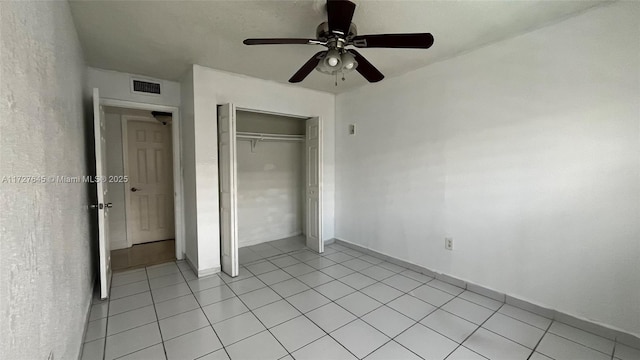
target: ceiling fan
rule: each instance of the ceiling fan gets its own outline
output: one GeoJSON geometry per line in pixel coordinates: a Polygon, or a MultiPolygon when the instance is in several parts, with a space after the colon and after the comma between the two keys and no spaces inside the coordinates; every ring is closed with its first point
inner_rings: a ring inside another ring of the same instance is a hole
{"type": "Polygon", "coordinates": [[[370,82],[379,82],[385,76],[358,52],[353,49],[347,49],[348,45],[358,48],[403,48],[426,49],[432,46],[435,38],[429,33],[358,35],[356,25],[351,22],[353,17],[356,6],[353,2],[346,0],[327,0],[327,13],[328,21],[320,24],[316,30],[316,39],[292,38],[252,38],[242,41],[247,45],[305,44],[309,45],[322,45],[328,49],[317,53],[310,59],[288,80],[292,83],[297,83],[303,80],[315,69],[326,74],[332,75],[343,74],[355,70],[370,82]]]}

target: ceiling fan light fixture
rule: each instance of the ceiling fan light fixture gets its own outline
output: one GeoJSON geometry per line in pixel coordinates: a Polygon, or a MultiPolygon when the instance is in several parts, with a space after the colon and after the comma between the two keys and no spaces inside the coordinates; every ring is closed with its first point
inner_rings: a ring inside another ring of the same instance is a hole
{"type": "Polygon", "coordinates": [[[357,63],[354,56],[349,52],[348,51],[344,51],[341,55],[342,69],[343,72],[349,72],[355,70],[358,64],[357,63]]]}
{"type": "Polygon", "coordinates": [[[334,70],[339,70],[342,64],[341,56],[340,52],[336,49],[332,49],[328,51],[323,60],[324,65],[329,69],[334,70]]]}

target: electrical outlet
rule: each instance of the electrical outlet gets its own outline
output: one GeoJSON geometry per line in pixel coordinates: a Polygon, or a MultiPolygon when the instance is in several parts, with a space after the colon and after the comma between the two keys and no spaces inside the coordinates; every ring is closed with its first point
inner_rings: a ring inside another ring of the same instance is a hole
{"type": "Polygon", "coordinates": [[[448,237],[446,238],[445,239],[445,249],[449,250],[453,250],[453,238],[448,237]]]}
{"type": "Polygon", "coordinates": [[[355,124],[350,124],[349,127],[349,135],[355,135],[356,131],[355,126],[355,124]]]}

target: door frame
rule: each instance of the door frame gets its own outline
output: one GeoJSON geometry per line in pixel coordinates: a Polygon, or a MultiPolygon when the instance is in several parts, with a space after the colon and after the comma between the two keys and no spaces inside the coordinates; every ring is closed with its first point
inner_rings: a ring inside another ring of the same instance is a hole
{"type": "MultiPolygon", "coordinates": [[[[135,121],[153,123],[158,123],[158,121],[152,118],[139,115],[121,115],[121,127],[122,145],[123,167],[123,175],[130,178],[129,164],[128,123],[130,121],[135,121]]],[[[131,247],[133,244],[131,239],[130,228],[129,224],[127,220],[127,215],[130,211],[130,199],[131,195],[130,192],[125,190],[124,192],[125,196],[125,216],[127,240],[127,247],[131,247]]],[[[171,145],[173,154],[173,118],[171,124],[172,137],[172,141],[171,145]]],[[[172,188],[174,193],[174,203],[176,199],[175,184],[172,184],[172,188]]],[[[174,224],[174,237],[176,237],[177,229],[177,224],[174,224]]],[[[176,216],[175,209],[175,204],[174,207],[174,220],[176,216]]],[[[175,240],[177,243],[177,238],[175,240]]]]}
{"type": "MultiPolygon", "coordinates": [[[[296,118],[302,121],[306,121],[313,118],[317,118],[319,126],[319,134],[318,134],[320,149],[318,156],[319,200],[319,214],[319,231],[318,247],[322,252],[324,251],[323,228],[323,197],[324,193],[323,180],[324,166],[323,159],[324,143],[323,145],[324,135],[324,126],[323,117],[318,115],[301,115],[284,113],[245,107],[233,104],[235,105],[235,112],[240,111],[271,115],[277,115],[292,118],[296,118]]],[[[307,210],[306,179],[306,164],[303,170],[305,173],[305,189],[303,213],[304,218],[303,225],[303,232],[305,230],[309,214],[307,210]]],[[[218,182],[218,192],[220,189],[220,185],[218,182]]],[[[218,171],[220,171],[220,166],[218,163],[218,171]]],[[[217,106],[223,105],[225,104],[217,104],[217,106]]],[[[236,229],[238,225],[236,221],[236,229]]],[[[217,120],[217,113],[216,115],[216,122],[217,120]]],[[[219,203],[218,208],[221,207],[219,203]]]]}
{"type": "MultiPolygon", "coordinates": [[[[181,129],[180,112],[178,107],[136,102],[105,98],[100,98],[100,105],[107,106],[125,108],[137,110],[168,112],[172,114],[172,128],[173,176],[174,202],[175,234],[175,251],[176,259],[181,260],[185,258],[185,235],[184,208],[183,166],[182,159],[182,152],[181,129]]],[[[127,235],[127,245],[131,245],[129,237],[127,235]]],[[[129,200],[125,190],[125,201],[129,200]]],[[[124,158],[127,154],[123,154],[123,161],[128,162],[124,158]]]]}

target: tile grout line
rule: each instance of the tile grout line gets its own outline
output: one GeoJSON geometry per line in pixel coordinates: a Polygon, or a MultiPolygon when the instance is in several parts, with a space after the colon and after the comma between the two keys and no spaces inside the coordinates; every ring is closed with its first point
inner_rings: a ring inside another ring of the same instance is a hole
{"type": "MultiPolygon", "coordinates": [[[[328,299],[330,302],[352,314],[352,315],[356,317],[352,320],[331,331],[332,333],[358,320],[359,320],[370,326],[388,338],[390,339],[384,343],[379,347],[370,352],[365,356],[367,356],[376,351],[381,347],[393,340],[394,339],[390,337],[383,332],[378,329],[374,326],[368,323],[361,318],[372,312],[393,301],[405,295],[411,295],[407,293],[409,292],[404,292],[391,286],[390,287],[398,291],[402,292],[403,294],[390,300],[385,303],[380,303],[377,299],[373,298],[367,294],[362,292],[361,289],[355,289],[348,284],[342,282],[342,281],[338,280],[352,274],[341,276],[343,277],[337,278],[321,271],[323,269],[314,269],[320,272],[334,279],[333,281],[337,281],[355,290],[355,291],[343,296],[338,298],[334,300],[328,298],[321,293],[317,291],[314,287],[310,287],[310,290],[314,290],[317,293],[328,299]],[[366,296],[381,304],[381,306],[379,306],[374,309],[359,316],[342,307],[340,304],[335,302],[340,299],[355,293],[355,292],[359,292],[365,296],[366,296]]],[[[306,313],[300,313],[304,316],[315,325],[323,331],[331,338],[344,348],[350,353],[354,355],[357,358],[359,358],[348,349],[340,342],[336,339],[329,333],[327,332],[312,320],[306,316],[306,313]]],[[[341,265],[353,271],[353,273],[357,273],[367,276],[358,271],[342,265],[342,263],[359,258],[345,253],[347,255],[351,256],[353,259],[344,260],[344,261],[340,263],[336,262],[337,265],[341,265]]],[[[396,273],[395,271],[381,267],[394,273],[394,275],[391,275],[381,280],[371,279],[377,281],[375,282],[365,287],[365,288],[380,283],[384,280],[400,273],[396,273]]],[[[307,313],[315,310],[321,307],[328,305],[329,303],[322,305],[317,308],[309,310],[307,313]]],[[[305,347],[310,344],[318,340],[318,338],[310,343],[303,346],[300,349],[305,347]]],[[[371,266],[361,269],[362,270],[378,265],[376,264],[372,264],[371,266]]],[[[324,284],[320,284],[315,287],[317,287],[326,284],[325,282],[324,284]]],[[[422,284],[419,286],[425,285],[426,283],[419,282],[422,284]]],[[[333,249],[337,252],[342,252],[339,250],[333,249]]],[[[432,278],[430,281],[434,280],[436,278],[432,278]]],[[[393,311],[397,311],[395,309],[391,308],[393,311]]],[[[285,297],[285,301],[289,302],[285,297]]],[[[385,285],[390,286],[384,283],[382,283],[385,285]]],[[[302,274],[302,276],[307,274],[302,274]]],[[[414,323],[411,327],[415,325],[414,323]]],[[[364,259],[363,261],[367,262],[364,259]]],[[[407,315],[402,314],[403,316],[407,315]]],[[[289,320],[284,322],[292,320],[292,319],[289,320]]],[[[328,259],[332,261],[334,260],[328,259]]],[[[332,281],[326,282],[328,283],[332,281]]],[[[423,300],[417,299],[421,301],[423,300]]],[[[309,284],[304,283],[307,285],[309,284]]],[[[407,349],[412,352],[411,350],[407,349]]],[[[318,255],[321,256],[323,255],[318,255]]],[[[330,265],[333,266],[335,265],[330,265]]],[[[293,277],[296,278],[298,277],[293,277]]],[[[293,296],[295,295],[290,295],[293,296]]],[[[294,304],[289,304],[292,305],[294,304]]]]}
{"type": "MultiPolygon", "coordinates": [[[[285,298],[278,294],[286,302],[291,306],[301,313],[300,315],[273,326],[274,327],[279,326],[295,319],[301,316],[303,316],[309,321],[321,330],[325,335],[313,340],[310,342],[305,344],[294,351],[294,352],[300,350],[325,336],[329,336],[333,340],[351,354],[358,358],[358,357],[345,347],[342,343],[338,341],[328,332],[321,327],[306,315],[306,313],[301,311],[285,298]]],[[[314,290],[317,293],[329,300],[330,302],[322,305],[316,308],[307,311],[307,313],[334,302],[333,300],[327,297],[310,287],[310,289],[304,291],[314,290]]],[[[358,319],[358,317],[355,319],[342,326],[344,326],[358,319]]],[[[290,297],[297,295],[298,294],[294,294],[289,296],[290,297]]],[[[292,353],[288,354],[293,357],[292,353]]],[[[334,330],[335,331],[341,327],[334,330]]],[[[273,336],[275,337],[277,341],[277,337],[273,336]]],[[[335,305],[339,306],[338,304],[335,305]]]]}
{"type": "MultiPolygon", "coordinates": [[[[306,285],[310,288],[299,293],[301,293],[307,291],[312,290],[330,301],[329,302],[320,306],[316,308],[310,309],[307,313],[315,310],[327,305],[331,303],[333,303],[341,308],[355,316],[356,317],[352,320],[333,330],[330,332],[334,332],[343,327],[357,320],[360,320],[364,322],[364,321],[360,319],[362,318],[352,313],[346,309],[345,309],[333,300],[327,297],[323,294],[319,292],[313,287],[312,287],[298,279],[298,277],[294,276],[293,278],[298,280],[305,284],[306,285]]],[[[283,300],[293,307],[302,314],[300,315],[303,316],[317,327],[327,335],[324,336],[328,336],[341,346],[347,351],[355,357],[357,358],[359,357],[355,355],[340,342],[331,335],[331,334],[321,327],[306,315],[306,313],[301,311],[287,300],[288,297],[284,297],[283,297],[279,294],[277,295],[280,295],[283,299],[283,300]]],[[[314,269],[314,271],[318,271],[334,279],[328,282],[339,280],[338,279],[328,274],[324,273],[319,269],[314,269]]],[[[297,351],[305,347],[318,340],[320,339],[318,338],[308,343],[297,349],[295,350],[297,351]]],[[[360,292],[358,291],[360,290],[354,289],[355,291],[336,299],[337,300],[350,295],[356,292],[360,292]]],[[[274,326],[278,326],[290,321],[300,316],[297,316],[292,319],[290,319],[279,324],[274,326]]],[[[284,269],[275,264],[273,265],[275,265],[280,269],[286,272],[284,269]]],[[[305,264],[308,266],[310,266],[303,261],[300,261],[300,263],[305,264]]],[[[317,287],[323,285],[327,283],[325,283],[315,286],[317,287]]],[[[353,289],[353,288],[348,285],[343,283],[344,285],[349,287],[353,289]]],[[[297,295],[298,294],[293,294],[289,296],[290,297],[297,295]]],[[[370,297],[366,294],[363,293],[363,295],[370,297]]],[[[378,300],[371,298],[377,302],[378,302],[378,300]]],[[[301,274],[300,276],[307,275],[305,274],[301,274]]],[[[368,312],[365,314],[363,314],[363,316],[367,314],[370,313],[368,312]]],[[[343,277],[351,275],[351,274],[343,276],[343,277]]],[[[372,327],[378,331],[380,331],[374,327],[372,327]]],[[[304,251],[308,251],[309,250],[303,249],[304,251]]],[[[300,259],[293,257],[297,260],[299,260],[300,259]]],[[[250,270],[246,270],[250,272],[253,274],[250,270]]],[[[341,251],[337,250],[335,251],[339,252],[341,251]]],[[[323,256],[321,255],[317,255],[321,257],[323,256]]],[[[266,260],[270,262],[267,257],[267,259],[266,260]]],[[[310,259],[306,261],[309,261],[313,259],[310,259]]],[[[328,260],[332,261],[334,260],[330,259],[328,260]]],[[[350,259],[348,260],[344,260],[347,261],[352,260],[350,259]]],[[[341,263],[335,263],[341,265],[341,263]]],[[[381,304],[382,307],[385,304],[381,304]]],[[[374,309],[370,311],[375,311],[375,309],[374,309]]],[[[386,336],[386,334],[382,333],[382,334],[386,336]]],[[[348,268],[352,271],[353,269],[348,268]]],[[[258,278],[261,282],[262,280],[258,278]]],[[[358,271],[354,271],[354,273],[356,272],[358,271]]],[[[378,306],[376,309],[379,308],[378,306]]],[[[351,257],[354,258],[356,257],[351,257]]],[[[333,266],[335,265],[330,265],[333,266]]],[[[283,280],[286,281],[288,280],[283,280]]]]}
{"type": "MultiPolygon", "coordinates": [[[[103,357],[102,355],[103,360],[106,358],[107,337],[107,333],[109,322],[109,318],[110,306],[111,301],[108,297],[107,302],[107,314],[105,326],[104,332],[105,331],[104,341],[103,348],[103,357]]],[[[108,293],[110,293],[110,288],[109,291],[108,293]]]]}
{"type": "MultiPolygon", "coordinates": [[[[134,351],[129,353],[124,354],[114,359],[115,360],[119,359],[123,357],[127,356],[139,351],[145,350],[149,348],[159,344],[160,343],[156,343],[134,351]]],[[[142,324],[110,335],[111,336],[119,334],[148,325],[154,322],[148,322],[150,323],[142,324]]],[[[153,296],[151,305],[146,305],[142,307],[130,310],[120,313],[114,315],[118,315],[128,313],[126,312],[137,310],[149,306],[154,306],[154,313],[155,311],[155,306],[153,302],[153,296]]],[[[148,275],[146,271],[146,267],[139,270],[144,270],[147,281],[148,283],[148,275]]],[[[159,332],[161,332],[157,318],[157,311],[156,313],[156,321],[155,321],[158,325],[159,332]]],[[[161,342],[163,345],[163,352],[164,350],[164,342],[161,334],[161,342]]],[[[127,296],[114,300],[119,300],[128,297],[127,296]]],[[[106,356],[106,349],[103,357],[104,359],[106,356]]],[[[105,348],[106,346],[106,335],[105,333],[105,348]]],[[[131,296],[142,294],[142,293],[130,295],[131,296]]],[[[109,306],[110,308],[111,299],[109,299],[109,306]]],[[[151,291],[149,290],[151,297],[151,291]]],[[[165,358],[166,356],[166,350],[165,352],[165,358]]],[[[145,280],[141,280],[141,282],[145,280]]],[[[110,317],[111,315],[107,316],[110,317]]]]}
{"type": "MultiPolygon", "coordinates": [[[[531,356],[535,353],[537,348],[549,331],[554,321],[555,320],[552,320],[547,327],[545,331],[536,344],[533,349],[529,356],[528,355],[527,360],[530,360],[531,356]]],[[[544,354],[546,356],[550,358],[552,358],[551,357],[544,354]]]]}
{"type": "MultiPolygon", "coordinates": [[[[419,324],[433,331],[448,339],[449,339],[458,344],[458,346],[452,351],[454,351],[463,343],[458,343],[454,340],[441,333],[422,324],[421,324],[421,320],[422,321],[432,314],[441,309],[444,311],[443,307],[455,299],[459,297],[460,293],[439,306],[435,307],[435,309],[424,316],[418,320],[415,324],[393,337],[392,340],[399,344],[401,346],[415,354],[414,352],[395,340],[398,337],[408,330],[413,327],[417,324],[419,324]]],[[[435,306],[427,302],[425,303],[435,306]]],[[[446,356],[448,357],[450,355],[450,354],[446,356]]],[[[447,294],[454,295],[449,293],[447,294]]],[[[453,314],[451,315],[458,316],[453,314]]],[[[463,319],[467,321],[469,320],[463,319]]],[[[411,296],[413,295],[408,294],[411,296]]],[[[417,299],[420,300],[422,299],[417,299]]]]}
{"type": "MultiPolygon", "coordinates": [[[[182,268],[178,266],[176,261],[176,265],[178,268],[180,273],[183,277],[188,288],[190,292],[190,295],[193,296],[196,301],[198,305],[198,309],[200,309],[201,310],[215,335],[226,354],[229,359],[231,359],[228,352],[225,347],[220,338],[220,337],[213,327],[213,325],[209,319],[204,312],[204,310],[198,299],[189,285],[187,280],[183,273],[182,268]]],[[[217,349],[213,351],[198,357],[198,359],[213,353],[220,350],[221,349],[217,349]]],[[[200,330],[199,328],[188,333],[186,333],[175,338],[182,336],[183,336],[195,331],[200,330]]],[[[225,281],[221,279],[223,282],[225,281]]]]}
{"type": "MultiPolygon", "coordinates": [[[[233,289],[234,288],[229,287],[230,289],[238,299],[249,311],[248,312],[252,314],[260,323],[265,329],[264,331],[268,331],[271,336],[278,342],[287,353],[287,355],[291,356],[291,353],[271,331],[263,322],[253,311],[245,302],[233,289]]],[[[263,331],[251,335],[230,344],[228,345],[232,345],[240,342],[258,334],[262,333],[263,331]]],[[[243,295],[259,290],[266,288],[264,286],[263,288],[257,289],[242,294],[243,295]]],[[[245,313],[238,315],[228,319],[222,320],[225,321],[241,315],[246,314],[246,311],[245,313]]],[[[281,300],[277,300],[271,303],[263,305],[265,306],[274,303],[281,300]]],[[[254,275],[258,281],[260,281],[264,284],[261,279],[254,275]]],[[[282,296],[276,293],[276,294],[282,298],[282,296]]],[[[269,286],[265,284],[266,287],[270,288],[269,286]]],[[[282,322],[284,323],[288,321],[282,322]]]]}
{"type": "MultiPolygon", "coordinates": [[[[285,321],[279,324],[272,326],[274,327],[279,326],[295,319],[301,316],[303,316],[309,321],[317,327],[323,332],[325,333],[325,335],[313,340],[297,349],[293,352],[300,350],[305,347],[311,344],[325,336],[329,336],[332,339],[344,349],[355,357],[359,358],[348,349],[340,342],[332,336],[331,335],[331,334],[321,327],[311,319],[309,318],[305,312],[302,312],[289,301],[288,298],[307,291],[312,290],[328,300],[329,300],[329,302],[320,306],[316,308],[310,309],[307,313],[313,311],[331,303],[333,303],[343,309],[340,305],[336,303],[331,299],[327,297],[323,294],[319,292],[312,287],[298,279],[298,277],[294,276],[287,272],[281,267],[276,264],[273,264],[270,260],[269,262],[269,258],[267,258],[263,259],[274,265],[279,269],[292,276],[292,278],[298,280],[310,288],[308,289],[303,291],[295,294],[293,294],[287,297],[281,296],[283,295],[278,294],[282,299],[299,312],[301,314],[291,319],[285,321]]],[[[338,330],[338,329],[347,325],[359,319],[359,317],[354,314],[355,318],[355,319],[333,330],[332,332],[338,330]]],[[[245,266],[245,269],[254,275],[258,280],[263,282],[264,283],[265,282],[252,272],[245,266]]],[[[299,261],[302,264],[312,267],[313,266],[307,265],[305,261],[300,261],[301,260],[293,256],[292,257],[299,261]]],[[[335,280],[328,281],[327,283],[338,280],[330,275],[323,273],[324,274],[335,280]]],[[[296,252],[304,250],[305,251],[309,251],[305,249],[300,249],[302,250],[297,250],[289,253],[291,253],[296,252]]],[[[293,355],[285,348],[289,355],[293,357],[293,355]]],[[[314,271],[321,271],[318,269],[314,268],[314,271]]],[[[320,286],[326,284],[325,282],[324,284],[320,284],[316,286],[320,286]]],[[[307,275],[305,274],[307,273],[298,275],[299,276],[307,275]]],[[[268,287],[271,288],[271,287],[272,286],[264,284],[268,287]]],[[[353,293],[353,292],[346,295],[344,296],[347,296],[353,293]]],[[[274,338],[279,341],[275,335],[274,338]]],[[[328,259],[332,262],[334,260],[328,259]]],[[[345,311],[349,312],[350,313],[349,311],[345,309],[345,311]]],[[[309,261],[313,259],[310,259],[306,261],[309,261]]],[[[292,266],[296,264],[293,264],[289,266],[292,266]]],[[[353,289],[357,292],[358,290],[353,289]]],[[[288,278],[287,280],[283,280],[285,281],[289,280],[288,278]]],[[[348,286],[347,284],[344,285],[348,286]]],[[[258,320],[260,320],[259,317],[258,320]]],[[[322,255],[317,255],[320,256],[322,255]]]]}
{"type": "MultiPolygon", "coordinates": [[[[454,352],[459,348],[462,346],[463,347],[475,353],[477,353],[481,356],[486,358],[487,357],[473,350],[463,346],[463,343],[469,339],[473,334],[477,332],[478,329],[482,328],[482,324],[483,325],[499,311],[505,304],[504,302],[498,309],[494,310],[492,314],[486,318],[483,322],[476,327],[476,329],[463,339],[455,349],[445,357],[445,359],[449,357],[454,352]]],[[[511,341],[513,340],[507,339],[511,341]]],[[[442,309],[445,311],[447,310],[442,309]]]]}
{"type": "Polygon", "coordinates": [[[167,354],[165,344],[164,338],[162,334],[162,330],[160,326],[156,307],[155,302],[153,297],[153,293],[151,287],[149,275],[147,267],[145,267],[145,271],[147,279],[149,286],[149,290],[156,319],[157,326],[160,334],[163,349],[164,355],[165,353],[165,358],[167,358],[167,354]]]}
{"type": "MultiPolygon", "coordinates": [[[[372,286],[378,283],[381,283],[394,289],[401,292],[403,294],[390,300],[385,303],[381,303],[381,306],[377,307],[369,312],[365,313],[361,316],[352,313],[353,314],[356,318],[355,319],[335,329],[331,332],[334,332],[341,328],[346,326],[351,323],[357,320],[360,320],[372,327],[377,331],[378,331],[389,338],[389,340],[384,343],[379,347],[375,349],[366,355],[367,356],[376,351],[387,344],[392,341],[394,341],[394,339],[405,331],[419,323],[421,321],[432,313],[436,311],[449,302],[456,298],[467,289],[461,289],[464,290],[457,295],[454,295],[440,289],[433,287],[429,286],[432,288],[454,296],[454,297],[440,306],[435,308],[434,310],[422,318],[418,321],[417,320],[414,324],[397,335],[393,337],[391,337],[387,335],[386,334],[364,320],[362,318],[383,306],[387,306],[388,308],[387,304],[405,295],[408,295],[414,298],[415,298],[415,297],[408,292],[404,292],[404,291],[393,287],[383,282],[385,280],[396,275],[401,275],[401,272],[407,270],[411,270],[398,265],[396,265],[404,269],[406,269],[400,272],[398,272],[394,271],[383,267],[384,266],[380,266],[382,268],[394,273],[394,274],[384,278],[385,279],[379,280],[371,278],[377,282],[375,282],[365,287],[365,288],[371,286],[372,286]]],[[[415,281],[416,281],[420,283],[420,285],[409,291],[412,291],[419,287],[423,286],[424,285],[428,285],[428,283],[434,280],[436,280],[435,278],[424,274],[421,274],[431,278],[430,280],[426,282],[422,282],[414,279],[408,278],[415,281]]],[[[340,279],[351,275],[351,274],[343,276],[339,278],[336,278],[328,274],[324,273],[322,274],[324,274],[330,277],[331,277],[347,286],[352,287],[347,284],[346,284],[339,280],[340,279]]],[[[363,289],[355,289],[355,292],[359,292],[364,295],[370,298],[371,298],[377,302],[379,302],[378,300],[361,291],[363,289]]],[[[381,263],[386,261],[383,261],[377,264],[374,264],[368,267],[360,269],[360,270],[364,270],[374,266],[377,266],[381,263]]],[[[360,274],[369,277],[366,275],[361,273],[360,271],[349,268],[349,269],[353,271],[353,273],[358,273],[360,274]]],[[[342,345],[342,343],[341,343],[334,338],[328,333],[326,334],[335,340],[338,344],[342,345]]],[[[334,302],[336,301],[329,299],[332,303],[334,303],[344,309],[340,304],[334,302]]],[[[434,305],[428,303],[421,299],[416,298],[417,299],[417,300],[422,301],[431,306],[433,306],[434,305]]],[[[341,263],[336,263],[336,264],[344,266],[342,263],[348,261],[353,260],[351,259],[347,260],[346,260],[341,263]]],[[[346,295],[342,297],[335,299],[337,300],[350,295],[354,293],[354,292],[351,293],[346,295]]],[[[407,316],[403,314],[394,309],[389,307],[392,311],[395,311],[399,313],[404,316],[407,316]]],[[[411,352],[415,354],[414,352],[409,349],[398,343],[401,346],[411,352]]],[[[355,260],[360,258],[358,257],[353,256],[349,254],[346,254],[352,256],[355,260]]],[[[324,296],[324,295],[320,293],[312,287],[311,288],[311,289],[319,293],[319,294],[324,296]]],[[[316,269],[316,271],[318,271],[322,272],[322,269],[316,269]]],[[[309,320],[317,326],[317,324],[310,319],[309,320]]],[[[333,249],[338,252],[342,252],[339,250],[333,249]]],[[[365,254],[364,254],[360,256],[361,257],[367,255],[365,254]]],[[[345,310],[350,313],[351,313],[351,312],[346,309],[345,310]]],[[[319,306],[321,307],[327,305],[326,303],[325,305],[319,306]]],[[[416,321],[411,318],[409,318],[413,321],[416,321]]],[[[317,286],[320,286],[325,284],[321,284],[317,286]]],[[[480,307],[482,305],[476,304],[480,307]]],[[[365,262],[367,261],[365,260],[361,260],[365,262]]],[[[312,311],[316,309],[313,309],[309,311],[312,311]]],[[[458,316],[454,314],[453,314],[451,315],[458,316]]],[[[320,328],[323,330],[325,329],[320,328]]],[[[418,357],[420,357],[419,354],[418,357]]],[[[305,345],[306,346],[309,344],[305,345]]],[[[348,349],[347,350],[350,352],[348,349]]]]}

